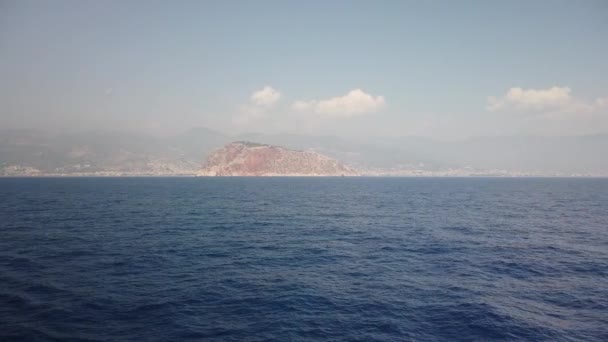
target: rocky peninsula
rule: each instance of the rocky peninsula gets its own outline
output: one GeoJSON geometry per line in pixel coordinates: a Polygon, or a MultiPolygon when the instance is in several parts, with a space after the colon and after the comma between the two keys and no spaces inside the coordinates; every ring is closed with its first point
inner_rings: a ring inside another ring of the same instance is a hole
{"type": "Polygon", "coordinates": [[[297,151],[278,146],[248,142],[238,141],[229,144],[211,153],[197,176],[355,176],[359,175],[357,171],[329,157],[313,151],[297,151]]]}

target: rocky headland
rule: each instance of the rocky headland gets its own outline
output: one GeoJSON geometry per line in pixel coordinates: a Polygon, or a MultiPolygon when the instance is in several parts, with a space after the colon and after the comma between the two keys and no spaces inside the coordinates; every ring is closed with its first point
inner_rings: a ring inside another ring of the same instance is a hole
{"type": "Polygon", "coordinates": [[[357,171],[329,157],[313,151],[298,151],[276,146],[241,141],[231,143],[213,152],[208,158],[198,176],[358,176],[357,171]]]}

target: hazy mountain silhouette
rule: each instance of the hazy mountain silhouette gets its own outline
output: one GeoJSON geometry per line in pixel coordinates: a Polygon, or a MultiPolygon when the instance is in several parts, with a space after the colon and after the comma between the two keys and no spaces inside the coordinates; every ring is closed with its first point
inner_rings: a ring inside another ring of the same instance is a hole
{"type": "Polygon", "coordinates": [[[188,174],[196,172],[210,153],[232,141],[246,140],[301,150],[314,150],[360,169],[407,168],[437,169],[470,167],[480,169],[498,169],[510,171],[523,171],[538,174],[585,174],[608,175],[608,158],[602,158],[608,148],[608,134],[580,136],[554,137],[523,136],[517,137],[479,137],[447,142],[418,137],[387,137],[359,139],[330,136],[313,136],[293,134],[269,134],[253,133],[230,135],[203,127],[197,127],[170,137],[156,137],[149,135],[117,131],[95,131],[76,133],[53,134],[36,130],[0,130],[0,168],[15,165],[34,168],[46,173],[76,173],[104,171],[163,174],[188,174]]]}

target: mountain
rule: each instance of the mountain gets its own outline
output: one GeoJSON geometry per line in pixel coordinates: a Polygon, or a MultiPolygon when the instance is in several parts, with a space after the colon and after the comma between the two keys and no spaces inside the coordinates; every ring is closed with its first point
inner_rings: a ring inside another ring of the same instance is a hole
{"type": "Polygon", "coordinates": [[[214,152],[209,156],[203,168],[197,175],[202,176],[354,176],[358,174],[355,170],[342,164],[331,158],[313,151],[302,151],[292,150],[277,146],[247,142],[233,142],[214,152]]]}
{"type": "Polygon", "coordinates": [[[193,175],[199,170],[201,164],[210,151],[222,146],[230,140],[227,136],[219,132],[203,128],[197,128],[169,137],[158,137],[130,132],[116,131],[94,131],[75,133],[51,134],[45,132],[32,130],[0,130],[0,175],[193,175]]]}
{"type": "Polygon", "coordinates": [[[198,163],[202,162],[212,151],[223,146],[233,140],[231,137],[223,133],[210,129],[202,127],[198,127],[186,131],[174,136],[169,137],[164,140],[164,143],[171,149],[176,152],[181,156],[187,159],[195,161],[198,163]]]}
{"type": "Polygon", "coordinates": [[[283,147],[287,149],[316,152],[356,168],[363,174],[376,175],[539,175],[563,176],[576,175],[608,176],[608,158],[603,157],[608,149],[608,134],[556,137],[525,136],[495,137],[480,137],[451,141],[440,141],[422,137],[383,137],[345,138],[333,136],[317,136],[294,134],[250,134],[230,135],[200,126],[169,137],[159,137],[123,131],[96,131],[55,134],[34,130],[0,130],[0,176],[18,175],[193,175],[199,172],[206,158],[215,150],[233,141],[250,141],[283,147]]]}
{"type": "Polygon", "coordinates": [[[496,175],[523,175],[556,176],[584,175],[593,176],[608,176],[608,158],[603,157],[608,149],[608,134],[603,134],[576,136],[525,136],[479,137],[449,141],[443,141],[422,137],[383,137],[345,138],[322,136],[308,136],[288,134],[264,135],[248,135],[258,141],[280,145],[288,148],[305,149],[310,148],[355,167],[365,174],[409,174],[414,170],[422,174],[436,175],[448,170],[467,170],[465,174],[496,175]]]}

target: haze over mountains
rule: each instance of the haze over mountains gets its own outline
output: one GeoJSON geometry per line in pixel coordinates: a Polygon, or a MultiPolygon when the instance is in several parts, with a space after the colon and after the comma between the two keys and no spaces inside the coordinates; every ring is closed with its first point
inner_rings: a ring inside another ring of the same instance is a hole
{"type": "Polygon", "coordinates": [[[247,141],[275,145],[298,150],[312,150],[331,157],[369,175],[536,175],[559,176],[581,175],[592,176],[608,176],[608,158],[602,157],[608,149],[608,134],[560,137],[480,137],[447,142],[418,137],[390,137],[357,139],[332,136],[313,136],[293,134],[251,134],[229,135],[210,129],[199,127],[168,137],[159,137],[137,133],[114,131],[100,131],[52,134],[36,130],[0,130],[0,174],[7,176],[30,175],[194,175],[200,170],[207,156],[213,151],[233,141],[247,141]]]}
{"type": "Polygon", "coordinates": [[[237,140],[319,152],[369,175],[608,175],[606,155],[608,128],[608,43],[608,7],[605,1],[541,1],[456,3],[451,1],[321,2],[268,2],[194,1],[176,5],[171,2],[103,1],[0,1],[0,174],[10,175],[195,175],[211,151],[237,140]]]}

